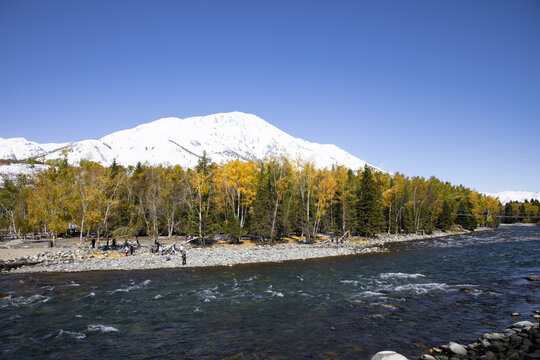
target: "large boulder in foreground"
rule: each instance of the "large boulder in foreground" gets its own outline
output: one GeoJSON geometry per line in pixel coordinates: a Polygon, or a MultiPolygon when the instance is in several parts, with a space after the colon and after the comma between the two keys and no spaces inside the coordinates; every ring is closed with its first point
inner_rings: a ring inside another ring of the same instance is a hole
{"type": "Polygon", "coordinates": [[[467,351],[463,346],[459,344],[454,342],[450,342],[448,347],[451,351],[453,353],[457,355],[467,356],[467,351]]]}
{"type": "Polygon", "coordinates": [[[408,360],[406,357],[400,354],[393,351],[381,351],[371,357],[371,360],[408,360]]]}

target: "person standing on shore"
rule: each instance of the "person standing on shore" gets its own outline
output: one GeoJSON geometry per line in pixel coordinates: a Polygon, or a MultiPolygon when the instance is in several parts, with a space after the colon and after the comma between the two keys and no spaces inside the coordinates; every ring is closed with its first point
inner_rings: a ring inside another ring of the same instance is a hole
{"type": "Polygon", "coordinates": [[[181,250],[182,258],[182,265],[186,265],[187,263],[187,255],[185,249],[182,248],[181,250]]]}

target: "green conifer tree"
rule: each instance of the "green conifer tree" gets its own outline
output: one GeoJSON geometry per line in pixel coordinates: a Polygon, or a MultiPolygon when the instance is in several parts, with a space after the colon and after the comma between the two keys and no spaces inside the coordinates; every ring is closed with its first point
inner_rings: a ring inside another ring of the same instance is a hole
{"type": "Polygon", "coordinates": [[[472,206],[468,199],[463,199],[465,200],[460,201],[458,208],[458,213],[456,217],[455,223],[460,225],[464,228],[471,231],[475,229],[477,222],[475,216],[472,215],[472,206]]]}
{"type": "Polygon", "coordinates": [[[440,230],[445,231],[449,230],[453,223],[452,218],[452,210],[449,201],[445,199],[443,203],[441,215],[440,213],[438,220],[437,225],[440,230]]]}
{"type": "Polygon", "coordinates": [[[503,223],[507,223],[507,224],[515,222],[514,221],[514,214],[512,204],[513,203],[509,202],[505,204],[504,214],[503,223]]]}
{"type": "Polygon", "coordinates": [[[360,234],[370,236],[380,233],[382,221],[381,195],[372,173],[370,167],[366,165],[361,176],[358,192],[357,215],[357,229],[360,234]]]}

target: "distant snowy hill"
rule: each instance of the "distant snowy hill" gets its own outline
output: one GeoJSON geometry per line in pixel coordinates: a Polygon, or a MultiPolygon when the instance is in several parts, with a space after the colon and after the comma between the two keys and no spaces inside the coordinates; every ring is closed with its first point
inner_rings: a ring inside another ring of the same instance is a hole
{"type": "Polygon", "coordinates": [[[507,202],[516,201],[522,202],[525,200],[537,199],[540,200],[540,192],[515,191],[503,191],[505,192],[493,193],[485,193],[487,195],[499,198],[502,204],[506,204],[507,202]]]}
{"type": "Polygon", "coordinates": [[[21,160],[46,154],[67,146],[70,143],[58,143],[40,144],[21,138],[10,138],[8,139],[0,138],[0,159],[21,160]]]}
{"type": "Polygon", "coordinates": [[[182,119],[173,117],[161,119],[126,130],[115,132],[100,139],[61,144],[39,144],[20,138],[0,139],[0,158],[16,160],[22,160],[33,157],[45,160],[61,158],[66,158],[70,164],[77,165],[82,158],[109,165],[114,161],[124,166],[135,165],[139,162],[154,165],[180,165],[184,167],[194,167],[205,150],[213,161],[218,163],[236,160],[261,160],[270,156],[280,157],[286,156],[293,160],[313,161],[317,167],[330,167],[335,164],[343,165],[352,169],[362,169],[367,162],[354,156],[334,145],[313,143],[291,136],[256,116],[239,112],[232,112],[182,119]]]}

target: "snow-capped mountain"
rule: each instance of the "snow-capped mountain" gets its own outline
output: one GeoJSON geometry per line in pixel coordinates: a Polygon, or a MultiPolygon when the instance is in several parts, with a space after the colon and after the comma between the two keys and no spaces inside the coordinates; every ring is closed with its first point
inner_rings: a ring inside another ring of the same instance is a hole
{"type": "Polygon", "coordinates": [[[335,164],[343,165],[352,169],[361,169],[367,163],[334,145],[313,143],[291,136],[256,116],[239,112],[231,112],[183,119],[172,117],[161,119],[126,130],[116,132],[96,140],[87,140],[64,144],[38,144],[21,138],[11,139],[0,139],[0,158],[22,160],[32,157],[46,160],[61,158],[66,158],[69,163],[75,165],[82,159],[86,159],[109,165],[115,160],[119,164],[126,166],[135,165],[139,162],[154,165],[180,165],[184,167],[194,167],[204,152],[217,164],[234,160],[261,160],[270,156],[286,156],[293,160],[312,161],[318,167],[330,167],[335,164]]]}
{"type": "Polygon", "coordinates": [[[486,195],[492,196],[498,198],[503,205],[507,203],[507,202],[516,201],[522,202],[526,200],[536,199],[540,200],[540,192],[515,191],[503,191],[503,192],[488,194],[487,192],[486,195]]]}

